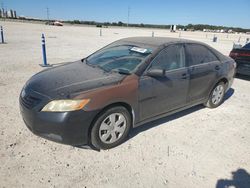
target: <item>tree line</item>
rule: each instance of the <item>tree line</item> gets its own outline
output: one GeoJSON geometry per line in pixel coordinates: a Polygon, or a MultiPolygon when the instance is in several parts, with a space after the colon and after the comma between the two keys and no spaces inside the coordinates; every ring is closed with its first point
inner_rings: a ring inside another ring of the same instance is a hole
{"type": "MultiPolygon", "coordinates": [[[[190,24],[186,25],[177,25],[177,29],[188,30],[204,30],[202,29],[211,30],[223,30],[225,31],[232,30],[236,32],[250,32],[250,29],[246,29],[238,27],[233,27],[219,26],[204,24],[190,24]]],[[[80,24],[91,25],[95,25],[98,27],[107,26],[105,27],[112,26],[119,26],[123,27],[127,26],[127,23],[124,23],[120,21],[118,22],[105,22],[87,21],[74,20],[72,21],[64,21],[64,22],[72,24],[80,24]]],[[[141,24],[134,24],[132,23],[128,25],[131,27],[150,28],[154,28],[169,29],[171,25],[165,25],[147,24],[139,23],[141,24]]]]}
{"type": "MultiPolygon", "coordinates": [[[[204,24],[189,24],[187,25],[177,25],[177,29],[188,30],[200,30],[202,31],[203,29],[210,30],[222,30],[226,31],[231,30],[235,32],[250,32],[250,29],[246,29],[238,27],[233,27],[219,26],[204,24]]],[[[124,23],[120,21],[116,22],[106,22],[86,21],[74,20],[72,21],[63,21],[64,23],[75,24],[93,25],[99,27],[118,26],[123,27],[127,26],[127,23],[124,23]]],[[[129,25],[130,27],[147,28],[152,28],[169,29],[171,25],[164,25],[150,24],[146,24],[142,23],[138,24],[130,23],[129,25]]],[[[52,22],[57,20],[47,20],[31,18],[20,17],[17,19],[21,20],[32,21],[47,21],[52,22]]]]}

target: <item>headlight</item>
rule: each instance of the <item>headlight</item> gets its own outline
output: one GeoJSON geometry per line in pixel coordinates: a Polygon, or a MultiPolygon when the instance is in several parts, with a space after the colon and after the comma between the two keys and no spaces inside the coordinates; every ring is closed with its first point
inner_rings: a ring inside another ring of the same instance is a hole
{"type": "Polygon", "coordinates": [[[63,112],[79,110],[83,108],[90,100],[91,99],[85,99],[81,100],[55,100],[50,102],[46,105],[44,107],[41,111],[46,112],[63,112]]]}

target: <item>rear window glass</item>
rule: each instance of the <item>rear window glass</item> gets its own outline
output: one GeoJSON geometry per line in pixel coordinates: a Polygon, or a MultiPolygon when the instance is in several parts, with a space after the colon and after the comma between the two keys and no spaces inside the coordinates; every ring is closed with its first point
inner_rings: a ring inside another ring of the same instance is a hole
{"type": "Polygon", "coordinates": [[[189,66],[201,64],[216,61],[218,61],[217,57],[208,49],[204,46],[197,44],[188,44],[186,49],[187,51],[187,61],[189,65],[189,66]]]}
{"type": "Polygon", "coordinates": [[[246,49],[250,49],[250,43],[247,44],[242,48],[246,49]]]}

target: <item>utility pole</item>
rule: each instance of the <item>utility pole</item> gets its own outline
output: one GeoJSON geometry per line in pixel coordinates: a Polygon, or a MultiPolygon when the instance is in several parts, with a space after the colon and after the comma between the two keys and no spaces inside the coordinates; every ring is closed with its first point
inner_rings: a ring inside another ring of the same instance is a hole
{"type": "Polygon", "coordinates": [[[2,14],[3,18],[2,16],[3,20],[5,20],[5,15],[6,17],[5,12],[6,10],[4,8],[4,2],[2,0],[1,3],[2,14]]]}
{"type": "Polygon", "coordinates": [[[127,28],[129,26],[130,16],[130,7],[128,7],[128,11],[127,24],[127,28]]]}
{"type": "Polygon", "coordinates": [[[50,11],[49,13],[49,8],[48,7],[46,8],[47,12],[47,18],[49,24],[49,17],[50,11]]]}
{"type": "Polygon", "coordinates": [[[3,9],[4,8],[4,4],[2,0],[1,2],[1,8],[3,9]]]}

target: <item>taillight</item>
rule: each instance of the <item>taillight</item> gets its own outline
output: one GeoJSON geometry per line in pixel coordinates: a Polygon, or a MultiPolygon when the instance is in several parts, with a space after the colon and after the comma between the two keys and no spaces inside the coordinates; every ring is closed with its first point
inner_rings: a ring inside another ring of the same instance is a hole
{"type": "Polygon", "coordinates": [[[250,53],[244,52],[246,53],[239,53],[238,56],[250,56],[250,53]]]}
{"type": "Polygon", "coordinates": [[[243,56],[247,57],[245,56],[250,56],[250,53],[248,52],[230,52],[230,55],[229,56],[234,59],[238,57],[245,57],[243,56]]]}
{"type": "Polygon", "coordinates": [[[230,55],[228,55],[232,58],[236,58],[239,54],[240,53],[234,52],[230,52],[230,55]]]}

